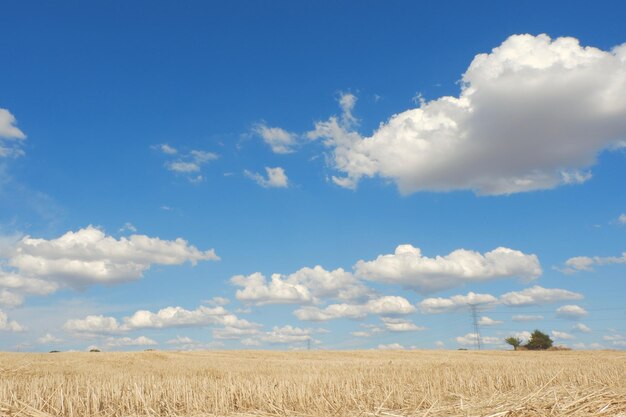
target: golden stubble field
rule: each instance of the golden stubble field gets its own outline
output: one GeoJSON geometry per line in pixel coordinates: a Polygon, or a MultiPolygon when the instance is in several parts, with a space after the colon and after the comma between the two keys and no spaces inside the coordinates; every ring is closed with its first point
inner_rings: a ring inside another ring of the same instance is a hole
{"type": "Polygon", "coordinates": [[[325,416],[561,416],[626,416],[626,352],[612,351],[585,352],[423,351],[268,352],[264,351],[238,351],[170,352],[155,351],[128,353],[72,353],[38,354],[0,353],[0,415],[15,416],[206,416],[220,415],[325,416]]]}

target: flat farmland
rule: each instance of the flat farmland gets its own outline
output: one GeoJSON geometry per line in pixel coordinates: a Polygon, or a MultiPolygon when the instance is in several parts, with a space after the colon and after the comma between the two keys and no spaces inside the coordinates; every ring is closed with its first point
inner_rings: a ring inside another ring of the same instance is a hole
{"type": "Polygon", "coordinates": [[[0,353],[0,416],[225,416],[242,415],[275,416],[489,416],[626,416],[626,351],[556,351],[552,352],[458,351],[345,351],[337,352],[209,351],[187,352],[151,351],[147,352],[78,353],[74,352],[49,354],[15,353],[0,353]]]}

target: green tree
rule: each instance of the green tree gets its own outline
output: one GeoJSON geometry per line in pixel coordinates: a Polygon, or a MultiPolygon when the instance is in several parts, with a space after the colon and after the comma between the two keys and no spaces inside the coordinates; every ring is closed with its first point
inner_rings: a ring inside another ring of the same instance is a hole
{"type": "Polygon", "coordinates": [[[520,338],[514,337],[512,336],[505,339],[505,342],[510,345],[515,349],[513,350],[517,350],[520,345],[521,345],[522,341],[520,338]]]}
{"type": "Polygon", "coordinates": [[[546,350],[552,347],[553,343],[552,339],[546,334],[538,330],[534,330],[528,342],[525,347],[530,350],[546,350]]]}

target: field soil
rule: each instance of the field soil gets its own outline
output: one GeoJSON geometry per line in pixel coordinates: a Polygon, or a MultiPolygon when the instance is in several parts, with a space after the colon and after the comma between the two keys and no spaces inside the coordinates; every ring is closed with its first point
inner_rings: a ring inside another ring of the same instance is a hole
{"type": "Polygon", "coordinates": [[[54,353],[50,354],[0,353],[0,416],[244,416],[470,416],[497,417],[530,416],[603,416],[626,417],[626,352],[604,351],[505,352],[501,351],[388,351],[297,352],[225,351],[173,352],[153,351],[126,353],[54,353]]]}

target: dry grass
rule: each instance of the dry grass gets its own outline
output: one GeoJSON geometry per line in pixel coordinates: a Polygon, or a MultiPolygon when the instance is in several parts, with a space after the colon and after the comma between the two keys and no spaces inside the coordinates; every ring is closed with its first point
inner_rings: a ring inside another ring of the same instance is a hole
{"type": "Polygon", "coordinates": [[[366,351],[352,352],[232,352],[181,352],[0,354],[0,416],[154,416],[265,415],[322,416],[489,416],[493,417],[536,416],[626,416],[626,352],[440,352],[430,351],[389,352],[366,351]]]}

